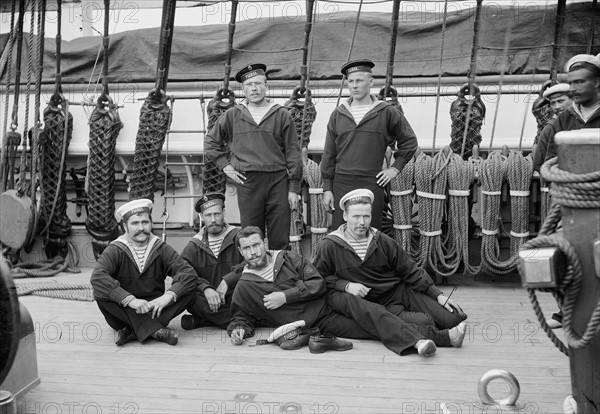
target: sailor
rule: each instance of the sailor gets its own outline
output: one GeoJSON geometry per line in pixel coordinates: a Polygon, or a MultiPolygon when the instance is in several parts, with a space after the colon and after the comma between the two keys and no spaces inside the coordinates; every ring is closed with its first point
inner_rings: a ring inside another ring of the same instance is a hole
{"type": "Polygon", "coordinates": [[[556,147],[554,141],[554,135],[561,131],[575,130],[586,128],[600,128],[600,60],[597,56],[586,54],[581,54],[573,57],[569,60],[565,66],[565,71],[568,72],[567,79],[570,86],[570,94],[572,101],[572,105],[557,117],[556,121],[552,123],[546,156],[544,160],[548,160],[556,156],[556,147]]]}
{"type": "Polygon", "coordinates": [[[388,349],[399,354],[414,348],[421,356],[429,356],[434,354],[438,346],[461,347],[465,333],[465,323],[452,329],[437,330],[433,324],[425,325],[410,324],[397,317],[380,306],[347,294],[336,292],[326,295],[326,286],[322,277],[308,259],[291,251],[266,251],[261,230],[253,225],[242,229],[238,236],[239,248],[246,262],[239,265],[233,271],[241,275],[234,292],[231,306],[232,318],[228,331],[233,345],[241,345],[247,337],[253,336],[257,320],[266,326],[277,327],[302,319],[308,329],[317,327],[323,335],[310,338],[309,348],[312,353],[319,353],[328,350],[348,350],[352,345],[336,337],[362,339],[380,339],[388,349]]]}
{"type": "Polygon", "coordinates": [[[335,205],[345,193],[358,188],[369,188],[374,194],[372,226],[380,230],[384,206],[384,189],[402,170],[414,154],[418,145],[416,136],[403,114],[389,104],[379,100],[370,93],[373,82],[372,69],[375,65],[371,60],[362,59],[349,62],[341,67],[341,73],[347,77],[351,97],[335,109],[329,119],[321,167],[322,176],[324,181],[324,192],[323,203],[326,209],[333,212],[332,228],[338,228],[343,222],[342,211],[336,209],[335,205]],[[396,147],[394,163],[390,167],[382,168],[387,146],[396,147]]]}
{"type": "Polygon", "coordinates": [[[246,99],[223,114],[206,136],[204,145],[207,158],[211,161],[236,183],[241,226],[255,225],[265,232],[265,225],[270,248],[275,249],[289,249],[290,211],[297,208],[299,200],[300,182],[302,175],[302,159],[293,118],[285,108],[266,97],[267,90],[266,65],[258,63],[245,66],[236,73],[235,78],[242,86],[246,99]],[[231,152],[231,160],[228,160],[228,148],[231,152]]]}
{"type": "Polygon", "coordinates": [[[176,251],[152,233],[151,211],[153,204],[149,199],[138,199],[126,203],[116,210],[115,217],[122,226],[124,234],[112,242],[100,256],[91,276],[94,297],[109,326],[117,331],[116,345],[120,346],[135,340],[142,342],[150,337],[170,345],[177,345],[179,335],[175,329],[168,328],[170,321],[190,306],[193,301],[197,283],[197,277],[192,267],[178,255],[176,251]],[[165,278],[172,276],[172,282],[169,288],[165,290],[165,278]]]}
{"type": "Polygon", "coordinates": [[[368,301],[382,305],[389,311],[407,322],[424,325],[433,324],[440,329],[448,329],[457,326],[467,317],[458,304],[442,293],[425,270],[419,267],[395,240],[370,226],[373,198],[373,193],[368,189],[356,189],[344,195],[340,201],[340,209],[344,212],[343,218],[348,222],[329,234],[318,244],[315,265],[320,274],[326,279],[328,289],[338,292],[345,292],[368,301]]]}
{"type": "Polygon", "coordinates": [[[191,314],[182,316],[181,322],[182,328],[187,330],[207,326],[216,326],[226,329],[230,321],[230,308],[231,298],[236,280],[227,281],[222,277],[231,272],[233,266],[243,262],[243,257],[237,247],[236,237],[240,229],[225,222],[225,195],[219,192],[211,192],[201,196],[195,205],[195,209],[199,214],[203,225],[198,233],[190,240],[181,253],[181,257],[188,262],[196,271],[198,278],[198,284],[195,301],[192,306],[188,309],[191,314]]]}
{"type": "MultiPolygon", "coordinates": [[[[568,83],[558,83],[546,89],[543,93],[543,97],[547,99],[554,114],[549,123],[553,123],[560,113],[561,113],[572,105],[572,101],[569,94],[570,86],[568,83]]],[[[535,151],[533,155],[533,170],[538,172],[545,159],[547,150],[548,142],[553,129],[547,125],[541,131],[535,151]]]]}

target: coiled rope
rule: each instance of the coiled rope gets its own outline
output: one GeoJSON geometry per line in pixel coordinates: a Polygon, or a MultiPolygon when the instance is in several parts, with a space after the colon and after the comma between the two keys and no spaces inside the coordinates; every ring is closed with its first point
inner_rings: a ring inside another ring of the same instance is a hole
{"type": "Polygon", "coordinates": [[[419,253],[414,251],[411,244],[412,236],[412,218],[415,170],[415,158],[413,157],[404,167],[398,176],[390,181],[390,202],[392,210],[393,220],[393,232],[394,238],[406,252],[410,254],[414,257],[419,253]]]}
{"type": "Polygon", "coordinates": [[[318,243],[324,238],[327,233],[327,227],[328,221],[327,212],[322,204],[323,198],[323,181],[319,165],[311,159],[307,159],[304,165],[303,173],[304,179],[309,185],[310,205],[311,229],[311,256],[313,260],[316,256],[316,251],[318,243]]]}
{"type": "Polygon", "coordinates": [[[60,255],[65,258],[68,254],[67,241],[71,228],[71,222],[66,213],[67,206],[65,181],[66,177],[66,158],[69,144],[72,138],[73,118],[68,109],[68,102],[62,94],[61,69],[61,1],[57,1],[56,65],[55,90],[44,112],[44,120],[46,140],[42,152],[42,163],[43,167],[42,180],[42,197],[41,201],[39,225],[42,229],[40,233],[45,241],[46,254],[50,258],[60,255]]]}
{"type": "MultiPolygon", "coordinates": [[[[225,73],[223,83],[223,87],[217,90],[213,99],[208,103],[207,110],[208,119],[207,132],[211,130],[220,117],[229,109],[235,106],[235,94],[229,87],[229,81],[231,74],[231,63],[233,51],[233,44],[236,25],[236,19],[239,1],[237,0],[232,0],[232,7],[230,20],[228,30],[227,53],[225,65],[225,73]]],[[[222,193],[226,192],[227,175],[213,163],[205,160],[202,183],[204,192],[213,192],[217,191],[222,193]]],[[[228,145],[226,148],[226,156],[229,161],[230,158],[230,151],[228,145]]]]}
{"type": "Polygon", "coordinates": [[[161,152],[172,118],[172,110],[168,104],[169,100],[165,92],[167,86],[171,47],[173,36],[176,0],[163,0],[163,11],[155,87],[145,100],[140,111],[139,127],[137,131],[133,167],[130,176],[129,200],[147,198],[153,201],[156,180],[161,152]]]}
{"type": "Polygon", "coordinates": [[[103,46],[103,62],[102,79],[103,89],[89,120],[90,130],[89,134],[88,179],[88,213],[85,224],[87,230],[94,238],[92,242],[94,255],[97,259],[110,242],[118,236],[118,225],[114,217],[115,205],[115,175],[116,141],[123,124],[120,119],[117,108],[109,94],[108,81],[109,37],[110,0],[105,0],[105,12],[103,46]]]}
{"type": "Polygon", "coordinates": [[[518,260],[518,250],[528,237],[530,187],[532,175],[532,165],[530,157],[523,157],[521,153],[512,151],[507,157],[499,151],[492,151],[487,159],[482,162],[480,170],[480,179],[482,186],[482,240],[481,249],[482,269],[492,274],[508,274],[516,268],[518,260]],[[500,249],[498,239],[498,235],[501,229],[500,206],[503,182],[506,177],[510,188],[512,230],[510,234],[511,243],[510,248],[510,257],[503,261],[500,258],[500,249]]]}

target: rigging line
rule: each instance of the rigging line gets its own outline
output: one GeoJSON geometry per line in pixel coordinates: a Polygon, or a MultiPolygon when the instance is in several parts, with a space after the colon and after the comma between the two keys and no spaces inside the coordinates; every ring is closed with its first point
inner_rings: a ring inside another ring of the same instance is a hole
{"type": "Polygon", "coordinates": [[[399,9],[401,0],[394,0],[392,14],[392,20],[391,25],[390,36],[387,66],[386,71],[386,78],[384,88],[383,101],[387,98],[391,86],[393,82],[393,78],[394,60],[397,40],[398,24],[399,9]]]}
{"type": "Polygon", "coordinates": [[[38,38],[38,68],[36,84],[35,107],[35,123],[40,126],[42,123],[40,116],[41,98],[41,88],[43,71],[44,51],[44,45],[45,41],[44,37],[45,29],[46,4],[46,0],[41,0],[38,4],[38,38]]]}
{"type": "Polygon", "coordinates": [[[595,36],[595,32],[596,22],[598,18],[598,11],[594,10],[597,8],[597,0],[593,0],[592,5],[592,11],[590,20],[591,24],[590,23],[590,28],[587,48],[586,51],[587,54],[591,54],[592,52],[593,41],[595,36]]]}
{"type": "Polygon", "coordinates": [[[558,71],[558,64],[560,56],[563,33],[564,24],[566,11],[566,0],[559,0],[557,6],[556,12],[555,29],[553,43],[551,71],[551,76],[552,84],[556,82],[558,71]]]}
{"type": "Polygon", "coordinates": [[[308,43],[307,47],[303,56],[303,66],[305,69],[305,73],[301,74],[301,89],[305,88],[306,96],[302,114],[301,135],[301,142],[304,142],[305,129],[306,123],[306,114],[309,100],[311,99],[309,95],[310,71],[310,66],[312,58],[314,39],[314,34],[315,26],[313,22],[314,6],[315,0],[307,0],[308,5],[307,12],[307,38],[305,43],[308,43]],[[309,10],[310,8],[310,24],[309,21],[309,10]],[[309,38],[311,42],[308,42],[309,38]]]}
{"type": "MultiPolygon", "coordinates": [[[[524,135],[525,128],[527,121],[527,117],[529,110],[530,99],[525,97],[526,103],[524,111],[523,120],[520,135],[518,150],[521,151],[524,135]]],[[[534,80],[535,78],[537,65],[539,61],[540,50],[538,49],[535,55],[535,62],[533,66],[531,82],[530,83],[530,90],[533,89],[534,80]]],[[[544,12],[540,26],[543,27],[546,19],[546,13],[547,7],[549,3],[549,0],[546,0],[546,7],[544,8],[544,12]]]]}
{"type": "Polygon", "coordinates": [[[303,49],[302,47],[299,47],[295,48],[276,50],[258,50],[254,49],[250,50],[248,49],[234,48],[232,50],[239,52],[248,53],[284,53],[298,51],[302,51],[303,49]]]}
{"type": "Polygon", "coordinates": [[[223,84],[223,88],[226,92],[229,88],[229,79],[231,75],[231,62],[234,48],[233,47],[234,38],[236,26],[236,22],[239,0],[232,0],[232,7],[231,16],[228,28],[227,54],[226,58],[225,67],[225,72],[223,84]]]}
{"type": "MultiPolygon", "coordinates": [[[[16,37],[16,33],[17,29],[15,22],[16,6],[16,0],[12,0],[11,19],[11,25],[10,23],[11,30],[6,48],[8,49],[7,54],[7,59],[8,63],[6,71],[5,105],[4,106],[4,123],[3,125],[6,132],[8,130],[9,120],[8,122],[9,104],[10,91],[12,72],[12,59],[13,49],[16,37]]],[[[0,154],[6,149],[4,144],[0,150],[0,154]]],[[[0,170],[0,176],[2,173],[0,170]]],[[[3,154],[3,156],[7,154],[3,154]]]]}
{"type": "Polygon", "coordinates": [[[443,18],[441,38],[440,57],[439,61],[438,78],[437,86],[436,91],[436,99],[434,121],[433,139],[431,155],[433,157],[435,152],[437,132],[438,126],[439,108],[441,88],[441,82],[443,67],[443,60],[445,44],[445,38],[447,26],[447,12],[448,0],[445,0],[444,5],[443,18]]]}
{"type": "Polygon", "coordinates": [[[301,91],[306,88],[306,83],[308,60],[309,50],[308,50],[310,43],[309,43],[314,36],[312,36],[313,26],[313,16],[314,4],[315,0],[307,0],[306,20],[305,27],[305,39],[303,49],[303,55],[301,69],[301,91]]]}
{"type": "MultiPolygon", "coordinates": [[[[508,27],[506,32],[504,41],[505,49],[502,58],[502,62],[496,103],[490,139],[489,150],[491,153],[492,149],[493,143],[500,104],[500,100],[502,95],[502,89],[505,73],[505,66],[507,65],[508,51],[508,47],[510,43],[510,36],[512,32],[513,26],[513,21],[511,18],[511,23],[508,27]]],[[[514,5],[517,3],[513,3],[513,12],[514,10],[514,5]]]]}
{"type": "MultiPolygon", "coordinates": [[[[356,36],[361,13],[363,4],[363,0],[360,0],[360,2],[356,17],[353,34],[352,36],[351,43],[349,48],[347,57],[346,62],[349,62],[352,53],[352,49],[353,49],[356,36]]],[[[343,90],[344,84],[346,77],[347,76],[343,75],[342,76],[340,87],[337,98],[336,107],[339,106],[340,101],[343,90]]]]}

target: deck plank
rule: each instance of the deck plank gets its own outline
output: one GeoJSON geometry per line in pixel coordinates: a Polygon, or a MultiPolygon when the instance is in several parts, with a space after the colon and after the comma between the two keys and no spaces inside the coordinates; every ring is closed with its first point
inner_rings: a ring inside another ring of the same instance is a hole
{"type": "MultiPolygon", "coordinates": [[[[38,368],[42,383],[20,399],[18,406],[21,412],[186,413],[272,413],[291,412],[320,413],[448,413],[510,412],[505,409],[481,406],[477,393],[477,381],[487,370],[497,368],[511,371],[520,381],[519,413],[562,413],[562,401],[570,392],[569,361],[554,346],[539,327],[526,293],[516,280],[455,278],[451,282],[460,284],[452,296],[469,315],[467,336],[462,349],[440,348],[434,357],[426,359],[413,355],[401,357],[388,350],[378,341],[354,340],[354,350],[313,355],[305,348],[295,351],[284,351],[273,345],[250,347],[257,338],[267,336],[270,330],[260,329],[256,337],[239,347],[232,346],[224,332],[213,327],[188,332],[180,330],[180,343],[175,347],[153,342],[135,343],[119,348],[114,345],[114,332],[106,324],[95,303],[26,296],[20,298],[31,314],[35,325],[38,368]],[[248,398],[240,399],[238,394],[245,394],[248,398]]],[[[541,305],[549,314],[557,309],[550,295],[540,295],[541,305]]],[[[493,382],[489,388],[493,395],[502,396],[508,388],[501,382],[493,382]]],[[[89,278],[89,271],[75,277],[80,282],[89,278]]],[[[171,325],[179,329],[179,317],[171,325]]]]}

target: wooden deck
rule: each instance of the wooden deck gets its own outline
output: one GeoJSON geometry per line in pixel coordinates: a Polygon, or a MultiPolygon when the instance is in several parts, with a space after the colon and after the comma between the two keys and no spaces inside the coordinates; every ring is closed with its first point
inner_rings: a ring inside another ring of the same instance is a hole
{"type": "MultiPolygon", "coordinates": [[[[114,345],[114,333],[104,321],[95,303],[70,301],[23,295],[20,299],[30,312],[35,325],[37,339],[37,361],[41,383],[18,401],[19,413],[297,413],[508,413],[514,410],[481,404],[477,391],[478,380],[488,369],[504,369],[513,373],[520,383],[521,393],[517,406],[519,413],[561,413],[563,400],[570,392],[569,361],[554,346],[539,327],[525,291],[521,288],[518,276],[513,275],[496,280],[481,275],[477,281],[455,276],[459,286],[453,296],[469,315],[467,336],[462,349],[440,348],[434,357],[425,359],[414,355],[401,357],[388,350],[378,341],[354,341],[354,350],[313,355],[305,348],[295,351],[283,351],[274,345],[256,347],[231,345],[225,332],[214,328],[180,332],[180,343],[174,347],[155,342],[132,343],[120,348],[114,345]]],[[[59,275],[54,279],[81,282],[89,280],[90,268],[79,275],[59,275]]],[[[490,387],[491,394],[499,398],[506,394],[508,387],[500,381],[493,381],[490,387]]],[[[542,296],[541,301],[549,315],[556,308],[550,296],[542,296]]],[[[178,317],[170,326],[180,328],[178,317]]],[[[258,333],[264,337],[269,330],[263,330],[258,333]]]]}

